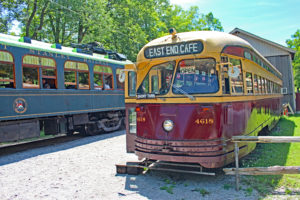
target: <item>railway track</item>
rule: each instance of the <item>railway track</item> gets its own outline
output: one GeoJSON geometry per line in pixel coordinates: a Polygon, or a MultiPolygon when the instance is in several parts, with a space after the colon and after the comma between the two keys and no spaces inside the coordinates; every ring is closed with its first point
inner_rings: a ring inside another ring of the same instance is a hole
{"type": "Polygon", "coordinates": [[[78,134],[76,135],[67,136],[66,134],[59,134],[61,135],[57,135],[46,138],[41,138],[30,141],[25,141],[17,142],[6,144],[0,144],[0,156],[8,155],[11,154],[23,151],[32,149],[37,148],[54,145],[63,143],[76,140],[81,138],[86,137],[78,134]]]}

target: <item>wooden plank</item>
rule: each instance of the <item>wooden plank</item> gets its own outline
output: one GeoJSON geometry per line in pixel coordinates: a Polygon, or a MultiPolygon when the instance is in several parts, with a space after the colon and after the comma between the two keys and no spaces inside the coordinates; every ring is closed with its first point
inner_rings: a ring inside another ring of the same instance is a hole
{"type": "MultiPolygon", "coordinates": [[[[262,167],[244,168],[239,168],[239,174],[242,175],[272,175],[291,174],[300,174],[300,166],[274,166],[270,167],[262,167]]],[[[224,168],[223,171],[224,171],[226,175],[236,175],[235,168],[224,168]]]]}
{"type": "Polygon", "coordinates": [[[233,136],[232,139],[233,142],[248,142],[265,143],[289,143],[300,142],[300,137],[296,136],[233,136]]]}

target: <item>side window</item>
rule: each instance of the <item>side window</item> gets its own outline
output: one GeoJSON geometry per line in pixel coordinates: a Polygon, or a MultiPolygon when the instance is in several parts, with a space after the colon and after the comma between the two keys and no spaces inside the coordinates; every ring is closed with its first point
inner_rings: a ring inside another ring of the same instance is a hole
{"type": "Polygon", "coordinates": [[[252,78],[252,74],[247,72],[246,74],[246,78],[247,92],[249,94],[253,94],[253,89],[252,78]]]}
{"type": "Polygon", "coordinates": [[[42,77],[42,83],[43,88],[48,89],[55,89],[56,87],[56,65],[54,60],[52,59],[42,57],[41,59],[42,77]]]}
{"type": "Polygon", "coordinates": [[[128,73],[128,95],[131,97],[135,97],[136,95],[136,72],[130,71],[128,73]]]}
{"type": "Polygon", "coordinates": [[[221,69],[222,73],[221,72],[222,79],[222,90],[223,94],[230,94],[230,86],[228,72],[228,57],[221,57],[221,62],[225,64],[222,64],[222,71],[221,69]]]}
{"type": "Polygon", "coordinates": [[[39,89],[37,88],[50,89],[55,89],[56,87],[56,65],[55,60],[51,58],[35,56],[31,55],[25,55],[23,58],[23,62],[22,66],[23,72],[23,88],[34,88],[39,89]],[[39,77],[42,77],[42,83],[40,83],[40,81],[39,77]]]}
{"type": "Polygon", "coordinates": [[[14,65],[13,58],[11,54],[5,51],[0,51],[0,88],[14,88],[14,84],[15,80],[14,75],[14,65]]]}
{"type": "Polygon", "coordinates": [[[68,61],[67,61],[64,66],[64,79],[65,88],[68,89],[76,89],[77,87],[77,73],[76,68],[77,70],[76,62],[68,61]]]}
{"type": "Polygon", "coordinates": [[[123,69],[117,68],[116,71],[116,76],[117,80],[116,81],[117,85],[117,89],[125,90],[124,89],[124,82],[120,82],[119,79],[119,75],[120,77],[121,71],[123,69]]]}
{"type": "Polygon", "coordinates": [[[273,90],[274,84],[271,80],[270,82],[270,93],[273,94],[274,92],[274,88],[273,90]]]}
{"type": "Polygon", "coordinates": [[[228,72],[230,76],[231,73],[231,90],[233,94],[242,94],[244,90],[243,89],[243,76],[241,62],[239,59],[230,58],[230,64],[231,62],[232,66],[231,65],[228,72]]]}
{"type": "Polygon", "coordinates": [[[102,66],[96,65],[94,67],[94,89],[101,90],[103,89],[103,77],[102,66]]]}
{"type": "Polygon", "coordinates": [[[90,87],[89,82],[90,84],[89,77],[89,69],[87,64],[85,63],[78,62],[72,61],[66,61],[64,67],[65,89],[77,89],[75,88],[81,89],[90,89],[90,87]],[[77,84],[78,81],[78,86],[77,84]]]}
{"type": "Polygon", "coordinates": [[[262,83],[261,78],[262,77],[258,76],[258,82],[259,90],[259,94],[263,93],[262,92],[262,83]]]}
{"type": "Polygon", "coordinates": [[[262,87],[262,94],[265,94],[266,92],[266,88],[265,85],[266,87],[265,78],[261,77],[262,87]]]}
{"type": "Polygon", "coordinates": [[[94,88],[97,89],[101,89],[108,90],[113,89],[113,75],[112,70],[111,68],[107,66],[95,65],[94,68],[94,88]]]}
{"type": "Polygon", "coordinates": [[[270,81],[266,79],[267,87],[267,93],[270,94],[271,94],[271,90],[270,81]]]}
{"type": "Polygon", "coordinates": [[[87,64],[85,63],[77,63],[78,69],[78,75],[79,89],[86,89],[86,90],[90,89],[90,85],[89,82],[90,84],[89,75],[89,69],[87,64]]]}
{"type": "Polygon", "coordinates": [[[259,88],[258,79],[257,75],[254,75],[254,90],[257,95],[259,92],[259,88]]]}

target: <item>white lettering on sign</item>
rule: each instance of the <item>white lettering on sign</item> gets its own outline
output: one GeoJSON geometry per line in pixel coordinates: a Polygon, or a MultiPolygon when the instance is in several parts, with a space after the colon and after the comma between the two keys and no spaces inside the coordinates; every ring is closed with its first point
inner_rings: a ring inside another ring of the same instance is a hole
{"type": "Polygon", "coordinates": [[[168,45],[161,46],[147,47],[144,52],[145,57],[148,58],[154,58],[170,56],[174,56],[192,54],[201,53],[203,49],[203,45],[202,42],[198,41],[194,41],[196,42],[190,42],[180,43],[168,45]]]}

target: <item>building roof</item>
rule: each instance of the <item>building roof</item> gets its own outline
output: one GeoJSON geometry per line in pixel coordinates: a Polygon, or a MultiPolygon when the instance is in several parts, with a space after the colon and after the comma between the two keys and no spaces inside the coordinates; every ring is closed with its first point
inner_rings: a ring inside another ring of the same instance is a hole
{"type": "Polygon", "coordinates": [[[293,59],[295,52],[296,54],[296,51],[292,49],[279,44],[269,40],[263,38],[248,32],[238,28],[236,28],[231,31],[230,30],[230,34],[241,33],[248,36],[264,42],[272,46],[274,46],[282,50],[286,51],[290,53],[293,59]]]}

